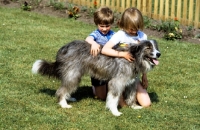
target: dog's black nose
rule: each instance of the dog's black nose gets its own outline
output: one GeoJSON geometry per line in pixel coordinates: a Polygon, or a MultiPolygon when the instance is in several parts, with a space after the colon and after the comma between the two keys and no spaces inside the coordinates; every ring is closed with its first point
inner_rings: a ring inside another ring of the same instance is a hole
{"type": "Polygon", "coordinates": [[[161,55],[161,53],[157,53],[156,56],[159,58],[161,55]]]}

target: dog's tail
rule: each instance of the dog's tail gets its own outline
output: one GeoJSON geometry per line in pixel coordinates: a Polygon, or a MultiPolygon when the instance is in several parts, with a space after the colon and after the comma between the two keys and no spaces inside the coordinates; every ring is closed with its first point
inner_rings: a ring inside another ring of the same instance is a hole
{"type": "Polygon", "coordinates": [[[58,69],[59,63],[57,62],[53,62],[53,63],[45,61],[46,60],[36,60],[32,67],[32,73],[34,74],[38,74],[45,75],[50,77],[54,77],[59,79],[60,77],[59,71],[58,69]]]}

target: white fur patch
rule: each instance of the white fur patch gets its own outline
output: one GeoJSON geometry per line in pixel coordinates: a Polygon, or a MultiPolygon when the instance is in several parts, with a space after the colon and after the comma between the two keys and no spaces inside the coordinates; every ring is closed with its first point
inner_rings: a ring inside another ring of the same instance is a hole
{"type": "Polygon", "coordinates": [[[153,49],[153,53],[152,53],[154,58],[157,58],[157,53],[161,53],[156,49],[155,44],[153,40],[150,40],[151,44],[152,42],[153,49]]]}
{"type": "Polygon", "coordinates": [[[151,63],[151,65],[155,65],[150,62],[150,64],[149,63],[148,61],[144,61],[144,62],[146,69],[145,71],[147,72],[151,70],[152,69],[150,65],[151,63]]]}
{"type": "Polygon", "coordinates": [[[67,104],[66,100],[65,99],[61,99],[63,100],[60,100],[59,105],[63,108],[72,108],[72,106],[67,104]]]}
{"type": "Polygon", "coordinates": [[[37,74],[42,62],[44,62],[42,60],[39,60],[35,61],[35,62],[32,67],[32,72],[33,74],[37,74]]]}
{"type": "Polygon", "coordinates": [[[114,116],[120,116],[122,113],[118,111],[117,107],[119,98],[118,96],[116,97],[115,97],[110,93],[108,93],[106,104],[106,106],[111,112],[114,116]]]}
{"type": "Polygon", "coordinates": [[[128,86],[129,85],[134,83],[136,78],[134,78],[132,79],[127,81],[126,85],[128,86]]]}

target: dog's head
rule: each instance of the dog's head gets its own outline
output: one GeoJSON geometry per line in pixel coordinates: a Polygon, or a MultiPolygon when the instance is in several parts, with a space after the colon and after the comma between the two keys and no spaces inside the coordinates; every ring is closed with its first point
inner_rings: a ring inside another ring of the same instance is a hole
{"type": "Polygon", "coordinates": [[[132,45],[130,48],[130,52],[136,60],[137,61],[144,62],[142,61],[146,62],[152,66],[160,64],[159,63],[159,61],[157,60],[161,55],[160,51],[159,51],[157,42],[154,40],[145,40],[141,41],[139,44],[135,45],[132,45]]]}

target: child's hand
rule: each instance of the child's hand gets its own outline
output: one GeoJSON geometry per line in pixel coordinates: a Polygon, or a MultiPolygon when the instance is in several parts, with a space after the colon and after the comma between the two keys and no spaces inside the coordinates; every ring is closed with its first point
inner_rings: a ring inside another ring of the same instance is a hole
{"type": "Polygon", "coordinates": [[[148,83],[147,76],[148,75],[144,74],[142,76],[142,85],[145,90],[148,86],[148,83]]]}
{"type": "Polygon", "coordinates": [[[130,53],[128,52],[119,52],[119,57],[122,57],[126,59],[131,62],[134,60],[134,59],[130,53]]]}
{"type": "Polygon", "coordinates": [[[100,45],[96,43],[97,44],[92,44],[90,54],[94,56],[98,55],[100,52],[100,45]]]}

